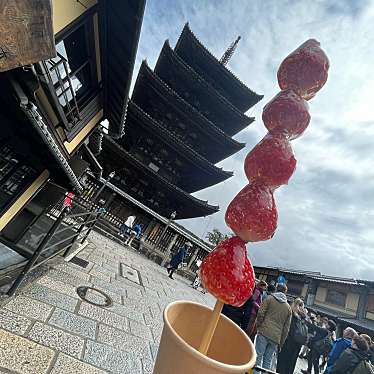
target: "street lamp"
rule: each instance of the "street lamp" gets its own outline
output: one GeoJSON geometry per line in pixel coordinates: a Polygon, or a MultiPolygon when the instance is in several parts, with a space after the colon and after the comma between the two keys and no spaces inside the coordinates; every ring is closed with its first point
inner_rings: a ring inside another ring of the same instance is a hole
{"type": "Polygon", "coordinates": [[[175,211],[173,211],[170,216],[168,221],[161,234],[157,240],[155,244],[155,248],[157,248],[162,239],[170,225],[173,219],[174,220],[176,218],[177,212],[175,211]]]}
{"type": "Polygon", "coordinates": [[[108,176],[108,177],[105,181],[101,187],[97,192],[93,198],[92,201],[92,203],[95,203],[98,198],[104,189],[110,181],[115,175],[115,171],[112,171],[108,176]]]}

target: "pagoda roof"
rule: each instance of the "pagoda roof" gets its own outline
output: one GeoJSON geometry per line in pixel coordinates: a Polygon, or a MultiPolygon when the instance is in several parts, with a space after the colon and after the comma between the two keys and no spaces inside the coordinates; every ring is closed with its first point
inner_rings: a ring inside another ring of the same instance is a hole
{"type": "Polygon", "coordinates": [[[165,118],[170,113],[177,115],[185,124],[191,126],[191,129],[198,129],[201,136],[197,136],[194,140],[195,144],[201,146],[198,152],[211,162],[216,163],[228,157],[242,149],[246,145],[233,139],[216,126],[209,120],[174,91],[151,70],[144,60],[141,66],[139,72],[132,96],[132,100],[148,114],[152,117],[156,117],[155,112],[156,108],[165,118]]]}
{"type": "MultiPolygon", "coordinates": [[[[110,137],[106,135],[103,142],[103,148],[109,148],[115,152],[116,157],[130,164],[133,169],[146,176],[147,180],[150,180],[157,189],[165,190],[169,199],[174,202],[173,210],[177,211],[179,219],[185,219],[206,216],[214,213],[218,211],[220,207],[211,205],[206,201],[201,200],[184,191],[161,176],[128,152],[110,137]]],[[[159,214],[166,216],[170,215],[170,211],[158,211],[159,214]]],[[[117,174],[120,173],[120,170],[116,170],[117,174]]]]}
{"type": "MultiPolygon", "coordinates": [[[[126,123],[127,135],[131,128],[137,131],[141,128],[148,132],[161,143],[165,143],[169,149],[171,148],[180,155],[181,159],[184,159],[186,163],[192,166],[190,169],[194,173],[186,173],[182,172],[183,176],[181,183],[178,183],[178,187],[190,193],[198,191],[221,182],[233,176],[233,172],[223,170],[210,162],[182,141],[176,136],[155,120],[134,103],[130,101],[128,108],[126,123]]],[[[119,142],[125,142],[126,140],[124,136],[119,142]]]]}
{"type": "Polygon", "coordinates": [[[254,117],[248,117],[239,110],[228,100],[180,57],[170,46],[169,41],[165,41],[155,68],[155,73],[174,90],[193,106],[195,106],[204,115],[228,135],[232,136],[245,128],[254,121],[254,117]]]}
{"type": "Polygon", "coordinates": [[[235,106],[242,112],[246,111],[262,99],[264,95],[259,95],[246,86],[201,43],[191,30],[188,23],[186,23],[175,47],[175,52],[189,65],[207,80],[224,96],[235,106]]]}

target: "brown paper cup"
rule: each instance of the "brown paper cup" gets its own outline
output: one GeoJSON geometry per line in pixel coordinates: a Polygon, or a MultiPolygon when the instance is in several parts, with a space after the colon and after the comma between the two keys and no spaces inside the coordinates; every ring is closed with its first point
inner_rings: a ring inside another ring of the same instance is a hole
{"type": "Polygon", "coordinates": [[[225,316],[221,315],[210,346],[206,356],[197,351],[207,325],[212,309],[197,303],[186,301],[177,301],[168,305],[164,312],[164,327],[153,374],[194,374],[243,373],[255,365],[256,357],[254,346],[250,339],[238,326],[225,316]]]}

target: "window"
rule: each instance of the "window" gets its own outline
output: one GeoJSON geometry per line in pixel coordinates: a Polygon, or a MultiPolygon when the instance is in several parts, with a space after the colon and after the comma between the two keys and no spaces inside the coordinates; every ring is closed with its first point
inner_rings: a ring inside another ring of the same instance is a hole
{"type": "Polygon", "coordinates": [[[367,312],[374,313],[374,295],[370,295],[368,296],[367,309],[366,307],[367,312]]]}
{"type": "Polygon", "coordinates": [[[98,88],[98,84],[96,70],[96,59],[92,18],[87,19],[56,44],[57,57],[44,61],[43,65],[48,77],[48,86],[54,98],[54,103],[57,108],[58,113],[67,130],[71,130],[81,119],[81,111],[87,101],[98,88]]]}
{"type": "Polygon", "coordinates": [[[347,294],[342,292],[330,289],[328,289],[326,297],[326,301],[327,303],[343,307],[345,307],[346,303],[347,294]]]}
{"type": "Polygon", "coordinates": [[[300,282],[288,281],[287,283],[288,293],[292,295],[299,296],[302,294],[303,284],[304,283],[300,282]]]}

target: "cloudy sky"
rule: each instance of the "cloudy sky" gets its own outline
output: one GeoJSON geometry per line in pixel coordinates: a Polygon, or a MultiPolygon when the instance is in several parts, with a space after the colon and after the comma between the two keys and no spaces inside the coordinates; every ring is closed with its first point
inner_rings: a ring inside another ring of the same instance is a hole
{"type": "Polygon", "coordinates": [[[249,87],[265,98],[247,113],[257,120],[235,138],[247,144],[245,149],[220,163],[221,167],[235,172],[234,177],[214,187],[201,191],[195,196],[221,206],[221,211],[210,217],[179,221],[200,236],[215,227],[228,232],[224,222],[224,212],[229,202],[246,183],[243,167],[244,156],[266,133],[261,120],[262,107],[277,93],[276,71],[283,58],[309,37],[318,39],[330,59],[330,74],[327,84],[309,104],[312,120],[305,134],[292,143],[298,162],[297,169],[288,185],[278,189],[275,195],[279,215],[278,228],[273,240],[248,245],[249,256],[255,265],[277,266],[318,271],[327,274],[368,279],[374,279],[374,113],[373,109],[374,91],[374,1],[358,0],[317,0],[313,1],[253,0],[148,0],[138,52],[135,77],[141,60],[146,59],[153,68],[165,38],[173,47],[185,23],[189,22],[192,30],[212,53],[219,57],[238,35],[243,37],[228,67],[249,87]]]}

